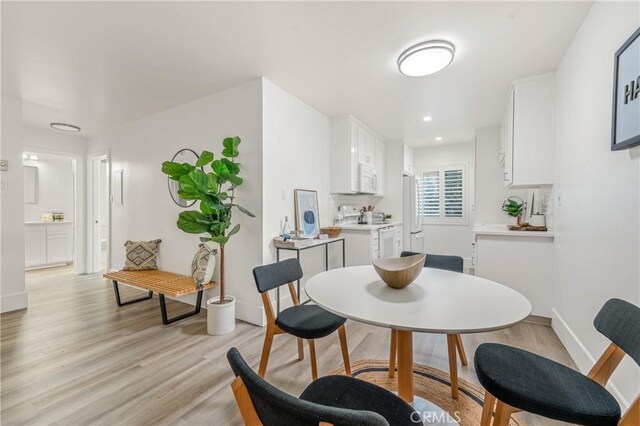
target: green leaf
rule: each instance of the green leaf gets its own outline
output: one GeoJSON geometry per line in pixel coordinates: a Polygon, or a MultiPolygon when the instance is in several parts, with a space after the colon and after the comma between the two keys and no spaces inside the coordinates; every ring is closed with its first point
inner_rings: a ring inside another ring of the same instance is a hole
{"type": "Polygon", "coordinates": [[[212,192],[217,193],[218,189],[218,182],[216,174],[212,172],[211,172],[207,174],[208,182],[208,190],[212,192]]]}
{"type": "Polygon", "coordinates": [[[186,193],[191,195],[205,193],[207,192],[208,179],[206,174],[202,170],[198,169],[194,169],[187,175],[181,177],[179,181],[181,189],[186,193]]]}
{"type": "Polygon", "coordinates": [[[224,163],[228,170],[230,174],[236,175],[239,173],[240,169],[239,165],[230,160],[226,158],[222,158],[221,161],[224,163]]]}
{"type": "Polygon", "coordinates": [[[186,175],[194,169],[194,167],[187,163],[180,163],[165,161],[162,165],[162,172],[167,175],[172,179],[178,181],[182,176],[186,175]]]}
{"type": "Polygon", "coordinates": [[[211,240],[217,243],[221,246],[223,246],[228,242],[229,238],[225,236],[220,235],[218,236],[213,236],[211,240]]]}
{"type": "Polygon", "coordinates": [[[197,200],[200,198],[198,194],[194,192],[189,192],[179,188],[178,193],[179,197],[183,199],[184,200],[197,200]]]}
{"type": "Polygon", "coordinates": [[[196,163],[196,167],[202,167],[212,162],[214,158],[214,154],[210,152],[205,150],[201,154],[197,162],[196,163]]]}
{"type": "Polygon", "coordinates": [[[211,165],[213,172],[217,175],[218,179],[218,183],[222,183],[220,181],[226,179],[229,174],[229,171],[227,167],[222,161],[218,160],[214,160],[211,165]]]}
{"type": "Polygon", "coordinates": [[[250,217],[255,217],[255,215],[251,212],[245,208],[239,205],[235,204],[235,206],[238,210],[247,215],[250,217]]]}
{"type": "Polygon", "coordinates": [[[223,148],[224,148],[222,152],[223,156],[231,158],[237,157],[239,154],[238,149],[237,149],[241,141],[239,137],[235,136],[236,137],[228,137],[223,140],[223,148]]]}
{"type": "Polygon", "coordinates": [[[227,177],[227,178],[229,182],[235,186],[239,186],[243,183],[243,179],[241,177],[231,174],[227,177]]]}
{"type": "Polygon", "coordinates": [[[180,213],[177,223],[178,228],[188,233],[197,234],[204,233],[208,231],[210,227],[210,223],[201,212],[193,210],[191,211],[184,211],[180,213]]]}
{"type": "Polygon", "coordinates": [[[226,236],[228,238],[237,233],[240,229],[240,224],[237,224],[228,232],[226,236]]]}
{"type": "Polygon", "coordinates": [[[213,241],[212,238],[208,237],[200,237],[200,241],[204,243],[206,242],[213,241]]]}

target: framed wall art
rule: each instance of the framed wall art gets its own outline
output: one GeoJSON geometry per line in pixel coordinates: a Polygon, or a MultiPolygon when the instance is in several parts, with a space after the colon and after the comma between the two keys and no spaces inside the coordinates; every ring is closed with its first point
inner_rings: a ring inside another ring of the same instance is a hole
{"type": "Polygon", "coordinates": [[[614,55],[614,80],[611,151],[627,149],[640,144],[640,27],[634,33],[620,48],[614,55]]]}
{"type": "Polygon", "coordinates": [[[314,238],[318,236],[320,232],[318,208],[318,199],[316,191],[310,190],[295,189],[294,192],[295,214],[296,222],[296,230],[299,231],[299,236],[306,237],[310,237],[314,238]]]}

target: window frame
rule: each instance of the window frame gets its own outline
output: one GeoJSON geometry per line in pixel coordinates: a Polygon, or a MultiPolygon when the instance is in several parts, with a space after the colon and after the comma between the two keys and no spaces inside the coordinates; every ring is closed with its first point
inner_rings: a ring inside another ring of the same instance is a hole
{"type": "Polygon", "coordinates": [[[420,171],[418,179],[422,179],[425,174],[439,172],[439,218],[420,215],[421,222],[425,225],[455,225],[464,226],[468,225],[468,204],[469,182],[467,174],[467,163],[455,164],[425,168],[420,171]],[[462,217],[457,218],[451,217],[445,217],[445,171],[462,170],[462,217]]]}

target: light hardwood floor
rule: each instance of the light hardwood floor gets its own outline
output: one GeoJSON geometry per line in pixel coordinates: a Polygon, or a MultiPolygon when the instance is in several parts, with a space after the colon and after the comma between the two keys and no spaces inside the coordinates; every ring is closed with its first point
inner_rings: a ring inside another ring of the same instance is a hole
{"type": "MultiPolygon", "coordinates": [[[[236,330],[228,336],[213,337],[206,334],[206,311],[195,317],[167,326],[162,326],[157,296],[152,300],[119,308],[115,304],[112,286],[99,275],[73,276],[70,267],[55,270],[27,272],[29,309],[1,315],[1,369],[0,420],[3,425],[26,424],[32,425],[51,424],[69,425],[102,424],[152,425],[161,424],[194,425],[229,425],[242,423],[229,386],[232,376],[225,355],[228,348],[236,346],[252,366],[257,369],[265,329],[239,321],[236,330]]],[[[523,323],[508,330],[462,337],[471,364],[458,369],[461,378],[477,383],[471,360],[478,344],[489,341],[501,342],[533,351],[573,367],[571,359],[549,326],[523,323]]],[[[274,385],[293,394],[299,394],[311,380],[308,349],[305,344],[305,360],[298,362],[295,339],[288,336],[276,336],[266,377],[274,385]]],[[[384,359],[388,356],[389,331],[348,320],[346,326],[351,359],[373,358],[384,359]]],[[[414,346],[415,361],[448,371],[446,340],[445,336],[416,334],[414,346]]],[[[317,341],[318,366],[321,377],[342,361],[337,333],[317,341]]],[[[169,312],[187,311],[187,307],[179,302],[167,301],[169,312]]],[[[550,421],[526,415],[529,425],[549,425],[550,421]]],[[[123,299],[141,293],[123,287],[123,299]]]]}

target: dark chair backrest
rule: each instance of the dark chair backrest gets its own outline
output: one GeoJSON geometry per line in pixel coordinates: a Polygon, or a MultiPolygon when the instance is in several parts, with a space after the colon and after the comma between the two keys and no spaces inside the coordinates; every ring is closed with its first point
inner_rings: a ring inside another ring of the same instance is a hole
{"type": "Polygon", "coordinates": [[[612,298],[605,303],[597,315],[594,320],[594,325],[597,330],[618,346],[640,366],[640,307],[626,301],[616,298],[612,298]]]}
{"type": "Polygon", "coordinates": [[[380,415],[375,412],[354,410],[325,406],[296,398],[276,388],[257,375],[246,363],[236,348],[231,348],[227,353],[227,358],[235,375],[241,378],[248,392],[256,412],[261,421],[265,426],[300,425],[311,425],[316,426],[321,422],[326,422],[339,426],[357,425],[388,426],[387,421],[380,415]]]}
{"type": "Polygon", "coordinates": [[[299,262],[297,259],[288,259],[283,261],[254,268],[253,273],[256,285],[259,292],[262,293],[292,282],[296,281],[304,276],[299,262]]]}
{"type": "MultiPolygon", "coordinates": [[[[455,272],[463,273],[463,258],[458,256],[444,255],[427,254],[425,261],[425,267],[447,270],[455,272]]],[[[401,252],[401,257],[406,257],[421,254],[421,253],[406,251],[401,252]]]]}

